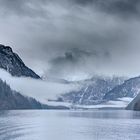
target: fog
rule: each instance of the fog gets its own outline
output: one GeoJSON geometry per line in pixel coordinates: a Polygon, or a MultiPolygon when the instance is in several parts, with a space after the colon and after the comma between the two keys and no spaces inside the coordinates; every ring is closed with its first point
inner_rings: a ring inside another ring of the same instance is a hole
{"type": "Polygon", "coordinates": [[[23,95],[30,97],[32,97],[43,103],[47,103],[47,100],[50,99],[55,99],[61,94],[72,91],[73,90],[78,90],[79,87],[81,87],[77,84],[71,84],[54,81],[36,80],[36,79],[20,77],[14,77],[9,74],[9,73],[4,70],[0,69],[0,78],[8,84],[12,89],[17,91],[21,93],[23,95]]]}

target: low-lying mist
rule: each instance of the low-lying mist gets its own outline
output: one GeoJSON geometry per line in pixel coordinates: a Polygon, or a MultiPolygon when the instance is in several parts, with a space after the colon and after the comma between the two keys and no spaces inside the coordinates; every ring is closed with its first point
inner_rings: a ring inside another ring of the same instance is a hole
{"type": "Polygon", "coordinates": [[[12,89],[17,91],[21,93],[23,95],[35,98],[36,99],[41,102],[46,103],[48,99],[54,99],[59,95],[69,91],[78,89],[78,85],[69,83],[65,83],[47,80],[38,80],[30,78],[24,77],[14,77],[9,74],[9,73],[4,70],[0,69],[0,80],[1,78],[4,82],[5,80],[7,84],[9,84],[12,89]]]}

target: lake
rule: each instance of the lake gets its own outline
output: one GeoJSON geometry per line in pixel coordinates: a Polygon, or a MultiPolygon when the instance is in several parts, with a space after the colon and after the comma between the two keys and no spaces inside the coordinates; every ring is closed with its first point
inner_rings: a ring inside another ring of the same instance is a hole
{"type": "Polygon", "coordinates": [[[104,110],[82,111],[72,111],[66,110],[68,111],[38,110],[14,110],[12,111],[0,111],[0,140],[140,140],[140,112],[129,111],[121,110],[104,110]]]}

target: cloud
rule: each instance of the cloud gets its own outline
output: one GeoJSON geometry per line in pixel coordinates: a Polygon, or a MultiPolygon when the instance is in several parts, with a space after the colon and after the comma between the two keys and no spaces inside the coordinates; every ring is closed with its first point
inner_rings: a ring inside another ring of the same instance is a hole
{"type": "Polygon", "coordinates": [[[134,1],[130,0],[105,0],[107,1],[101,0],[85,0],[87,1],[83,0],[72,0],[78,4],[82,5],[83,6],[92,5],[94,9],[95,8],[96,8],[101,11],[106,12],[109,14],[114,14],[119,16],[125,18],[135,17],[140,15],[140,9],[139,11],[140,5],[140,1],[138,0],[132,0],[134,1]]]}
{"type": "Polygon", "coordinates": [[[42,17],[45,13],[45,12],[42,7],[43,5],[43,1],[39,1],[39,2],[36,0],[34,0],[34,2],[31,0],[27,1],[29,0],[11,0],[13,1],[7,0],[0,0],[1,10],[1,14],[4,16],[10,16],[8,15],[12,16],[10,15],[14,16],[12,15],[20,16],[31,17],[29,18],[34,17],[32,18],[38,17],[42,17]]]}
{"type": "Polygon", "coordinates": [[[1,79],[11,86],[11,88],[17,91],[26,96],[32,97],[44,103],[47,103],[47,100],[50,99],[54,99],[59,95],[73,90],[77,90],[79,87],[79,85],[74,84],[70,84],[59,82],[47,81],[39,80],[31,79],[33,78],[16,77],[11,76],[9,73],[4,70],[0,69],[0,79],[1,79]]]}
{"type": "Polygon", "coordinates": [[[138,75],[140,70],[139,62],[137,60],[139,59],[140,43],[139,39],[140,31],[139,22],[140,24],[139,13],[139,8],[140,2],[137,0],[75,0],[70,1],[66,0],[20,0],[0,0],[0,29],[1,31],[0,36],[1,40],[0,43],[3,44],[12,46],[14,50],[18,53],[26,64],[41,75],[44,74],[51,77],[52,76],[69,79],[73,77],[78,77],[78,79],[97,73],[112,75],[127,75],[131,76],[138,75]]]}
{"type": "Polygon", "coordinates": [[[59,56],[50,61],[51,68],[49,70],[48,75],[53,75],[53,77],[62,78],[68,80],[83,80],[87,78],[89,78],[93,76],[93,73],[96,68],[96,67],[98,64],[96,62],[98,58],[99,60],[101,56],[104,57],[104,61],[110,59],[110,55],[109,52],[99,52],[95,51],[89,52],[85,50],[82,50],[77,48],[73,48],[67,51],[61,56],[59,56]],[[91,64],[94,63],[94,66],[91,64]]]}

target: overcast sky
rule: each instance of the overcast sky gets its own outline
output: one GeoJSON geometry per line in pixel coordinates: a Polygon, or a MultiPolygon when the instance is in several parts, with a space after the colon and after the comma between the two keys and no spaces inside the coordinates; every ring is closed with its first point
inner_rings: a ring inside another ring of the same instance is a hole
{"type": "Polygon", "coordinates": [[[0,43],[6,45],[10,45],[21,57],[25,63],[39,74],[43,74],[50,77],[64,78],[70,80],[75,80],[89,78],[95,74],[118,75],[125,75],[133,77],[133,76],[140,75],[140,12],[140,0],[0,0],[0,43]]]}

